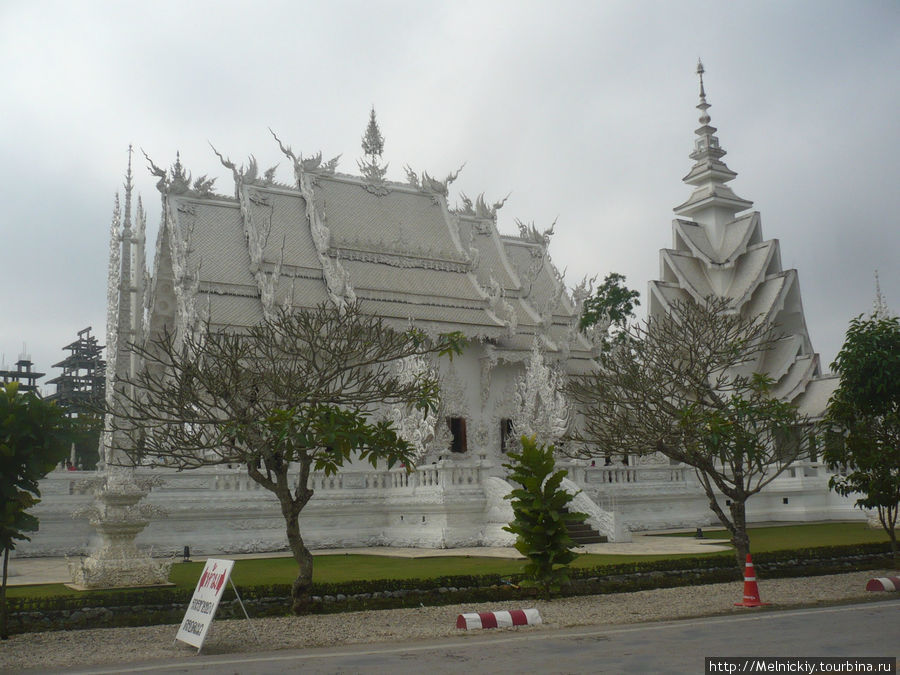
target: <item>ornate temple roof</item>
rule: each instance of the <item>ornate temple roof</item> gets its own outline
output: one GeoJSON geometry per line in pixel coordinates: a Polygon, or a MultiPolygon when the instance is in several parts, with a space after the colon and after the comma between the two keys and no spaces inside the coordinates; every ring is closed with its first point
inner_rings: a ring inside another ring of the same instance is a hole
{"type": "Polygon", "coordinates": [[[320,156],[299,158],[276,138],[282,150],[293,162],[294,180],[290,185],[276,183],[272,169],[259,177],[255,160],[240,168],[216,151],[222,163],[233,171],[234,197],[212,193],[210,180],[192,181],[178,160],[168,173],[150,163],[163,196],[164,216],[160,230],[150,322],[152,332],[166,324],[185,329],[206,318],[219,327],[249,326],[280,307],[311,308],[323,302],[359,301],[364,310],[404,326],[411,321],[431,334],[459,330],[471,339],[490,343],[500,359],[526,360],[536,335],[549,351],[588,360],[592,347],[575,329],[580,313],[548,255],[549,233],[520,224],[520,237],[501,236],[497,228],[497,211],[504,202],[488,206],[480,196],[476,204],[465,198],[463,209],[449,209],[446,190],[455,174],[442,181],[407,170],[409,183],[385,181],[375,154],[359,164],[364,176],[335,173],[336,160],[323,163],[320,156]]]}
{"type": "Polygon", "coordinates": [[[651,316],[669,312],[676,301],[702,301],[711,296],[728,299],[732,308],[748,317],[762,316],[773,325],[781,337],[775,348],[762,355],[752,366],[755,371],[766,373],[775,380],[775,395],[782,399],[795,401],[811,416],[820,415],[828,398],[824,391],[831,386],[831,379],[820,380],[819,356],[813,352],[803,311],[797,270],[782,270],[779,241],[763,239],[759,212],[746,212],[753,203],[737,196],[726,184],[738,176],[722,160],[725,154],[711,122],[704,84],[702,63],[697,63],[700,82],[700,127],[695,130],[695,145],[690,157],[695,163],[683,180],[694,188],[688,200],[673,209],[678,218],[672,224],[673,248],[660,251],[660,279],[649,283],[649,303],[651,316]],[[811,400],[803,398],[809,389],[811,400]]]}

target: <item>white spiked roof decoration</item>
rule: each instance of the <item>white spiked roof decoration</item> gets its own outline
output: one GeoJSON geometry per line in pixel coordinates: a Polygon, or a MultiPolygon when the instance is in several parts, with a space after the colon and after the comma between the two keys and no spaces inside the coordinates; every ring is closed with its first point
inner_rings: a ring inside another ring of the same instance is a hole
{"type": "Polygon", "coordinates": [[[873,309],[872,316],[885,318],[894,316],[890,309],[882,292],[880,284],[880,280],[877,268],[874,273],[875,285],[875,298],[873,304],[873,309]]]}
{"type": "Polygon", "coordinates": [[[767,352],[752,366],[756,372],[766,373],[775,380],[774,395],[785,400],[794,400],[804,392],[809,381],[819,374],[818,357],[813,351],[805,323],[796,270],[782,270],[778,240],[763,240],[759,213],[740,214],[753,204],[736,196],[726,184],[737,175],[721,161],[726,152],[720,146],[710,121],[703,78],[704,70],[702,63],[698,63],[697,72],[700,77],[700,126],[695,132],[694,166],[683,181],[696,187],[689,200],[674,210],[680,217],[673,222],[673,248],[661,250],[660,280],[650,282],[649,310],[653,317],[673,310],[673,302],[693,299],[699,301],[710,296],[728,299],[733,309],[749,317],[763,316],[782,337],[774,349],[767,352]]]}
{"type": "MultiPolygon", "coordinates": [[[[702,112],[699,118],[700,126],[695,131],[696,137],[694,151],[689,155],[695,162],[690,172],[683,179],[685,183],[696,187],[688,200],[674,209],[676,215],[685,216],[714,230],[718,230],[726,223],[732,221],[737,213],[750,208],[753,203],[737,196],[726,184],[736,177],[737,173],[729,169],[722,159],[726,152],[720,145],[718,138],[715,134],[717,129],[710,124],[711,120],[703,80],[704,68],[702,62],[698,60],[697,72],[700,80],[700,102],[696,107],[702,112]]],[[[718,232],[710,232],[710,240],[719,241],[718,232]]]]}

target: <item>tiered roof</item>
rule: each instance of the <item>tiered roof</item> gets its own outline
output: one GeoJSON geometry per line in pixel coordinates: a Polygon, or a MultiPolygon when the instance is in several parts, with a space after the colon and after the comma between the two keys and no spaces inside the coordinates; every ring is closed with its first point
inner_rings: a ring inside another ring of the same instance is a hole
{"type": "Polygon", "coordinates": [[[548,256],[549,234],[521,224],[519,237],[501,236],[497,228],[497,211],[503,202],[488,207],[480,196],[476,204],[465,198],[462,209],[448,207],[448,186],[455,174],[442,181],[408,170],[409,183],[389,182],[367,169],[365,177],[336,173],[336,160],[323,163],[320,156],[299,158],[279,141],[282,150],[294,163],[294,181],[290,184],[277,183],[271,170],[259,177],[255,161],[239,168],[219,154],[235,178],[234,197],[214,194],[205,178],[192,182],[178,161],[168,173],[151,164],[163,194],[164,221],[160,231],[150,321],[151,334],[165,323],[186,329],[204,319],[221,328],[251,325],[281,307],[310,308],[324,302],[360,301],[363,310],[403,326],[411,321],[431,334],[459,330],[472,340],[488,343],[498,358],[513,361],[527,358],[536,335],[548,351],[588,361],[592,347],[576,330],[579,312],[548,256]]]}
{"type": "MultiPolygon", "coordinates": [[[[775,348],[763,354],[753,366],[755,371],[766,373],[776,381],[775,395],[786,400],[795,400],[807,407],[799,398],[820,375],[819,356],[813,352],[806,325],[796,270],[782,270],[779,240],[764,240],[759,212],[740,213],[752,207],[752,202],[738,197],[727,184],[737,176],[722,160],[725,154],[711,124],[703,81],[703,65],[698,63],[700,82],[700,127],[696,129],[695,149],[690,156],[695,163],[683,181],[695,188],[689,199],[674,209],[679,218],[673,220],[673,248],[660,251],[660,280],[650,282],[650,314],[657,315],[670,311],[676,301],[692,300],[701,301],[711,296],[728,299],[733,309],[749,317],[763,316],[782,336],[775,348]]],[[[813,386],[817,402],[823,395],[823,386],[813,386]]]]}

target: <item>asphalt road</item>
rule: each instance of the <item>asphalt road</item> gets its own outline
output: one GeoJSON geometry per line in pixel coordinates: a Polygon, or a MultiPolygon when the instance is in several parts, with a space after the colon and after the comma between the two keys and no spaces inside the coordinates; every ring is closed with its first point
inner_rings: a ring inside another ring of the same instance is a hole
{"type": "Polygon", "coordinates": [[[750,610],[744,615],[611,627],[586,627],[548,631],[475,631],[450,640],[398,644],[358,645],[342,648],[312,649],[199,657],[88,671],[92,673],[232,673],[251,674],[292,672],[313,673],[426,673],[430,675],[449,673],[705,673],[704,657],[764,657],[768,656],[839,657],[866,656],[895,657],[900,653],[900,598],[887,601],[832,607],[784,611],[750,610]]]}

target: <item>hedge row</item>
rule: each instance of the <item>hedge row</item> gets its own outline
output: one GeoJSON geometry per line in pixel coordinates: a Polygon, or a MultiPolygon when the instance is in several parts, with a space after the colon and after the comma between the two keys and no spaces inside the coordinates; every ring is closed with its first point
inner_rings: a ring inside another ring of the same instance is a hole
{"type": "MultiPolygon", "coordinates": [[[[192,594],[190,589],[154,588],[122,592],[94,592],[86,595],[8,599],[11,632],[92,627],[149,625],[163,623],[179,623],[192,594]]],[[[506,576],[492,574],[448,576],[426,579],[362,580],[313,586],[313,612],[326,613],[394,608],[412,606],[474,603],[534,597],[534,589],[518,588],[521,575],[506,576]]],[[[571,569],[572,583],[561,595],[602,594],[737,580],[742,579],[732,553],[709,557],[671,559],[571,569]]],[[[780,551],[753,555],[759,578],[777,578],[839,573],[852,570],[875,569],[888,564],[889,543],[879,543],[780,551]]],[[[241,598],[252,616],[289,615],[290,584],[239,586],[241,598]]],[[[232,589],[227,588],[217,614],[218,619],[243,616],[232,589]]]]}

